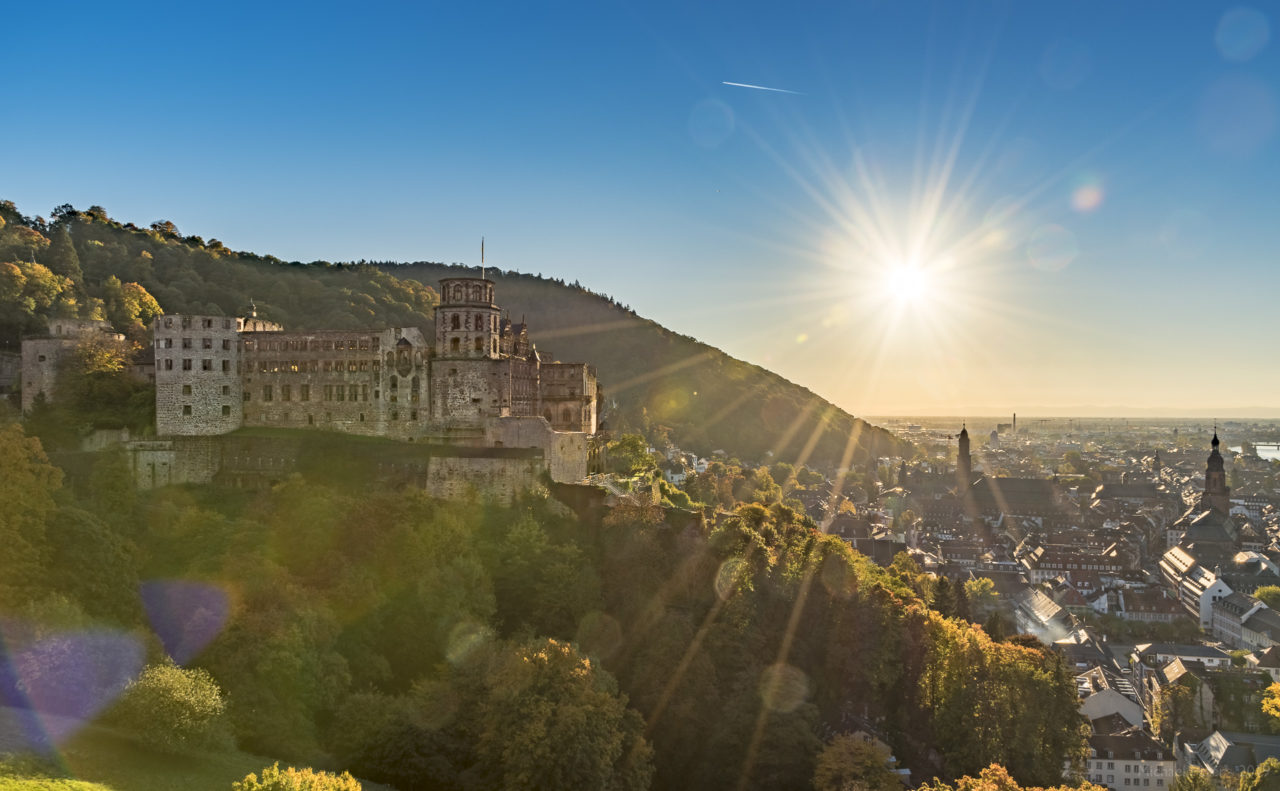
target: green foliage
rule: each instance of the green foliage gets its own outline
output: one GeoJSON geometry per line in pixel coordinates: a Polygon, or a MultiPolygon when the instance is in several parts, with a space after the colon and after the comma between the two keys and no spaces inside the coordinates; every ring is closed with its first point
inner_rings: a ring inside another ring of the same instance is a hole
{"type": "Polygon", "coordinates": [[[850,791],[855,788],[864,791],[900,791],[903,783],[890,766],[890,754],[884,747],[858,735],[850,734],[837,734],[824,748],[817,761],[813,784],[815,791],[850,791]]]}
{"type": "Polygon", "coordinates": [[[614,680],[567,644],[551,640],[535,639],[498,658],[489,680],[489,690],[481,706],[477,752],[481,761],[494,768],[503,789],[605,788],[637,791],[648,787],[652,772],[651,749],[642,737],[643,722],[618,693],[614,680]]]}
{"type": "Polygon", "coordinates": [[[168,752],[213,751],[230,749],[232,742],[226,714],[226,707],[219,686],[208,672],[198,669],[184,669],[171,664],[149,666],[125,689],[121,698],[108,715],[109,722],[154,749],[168,752]]]}
{"type": "Polygon", "coordinates": [[[1240,777],[1238,791],[1280,791],[1280,761],[1273,757],[1267,759],[1257,766],[1256,770],[1243,772],[1240,777]]]}
{"type": "Polygon", "coordinates": [[[242,780],[232,784],[232,791],[360,791],[362,785],[348,773],[334,774],[309,768],[299,769],[291,767],[281,770],[277,763],[262,770],[260,778],[257,774],[250,774],[242,780]]]}
{"type": "Polygon", "coordinates": [[[1104,787],[1098,786],[1088,782],[1083,782],[1076,786],[1061,785],[1041,788],[1019,785],[1006,769],[994,764],[983,769],[975,776],[966,776],[959,779],[953,785],[942,782],[936,779],[931,783],[920,786],[919,791],[1069,791],[1105,791],[1104,787]]]}
{"type": "Polygon", "coordinates": [[[1253,595],[1272,609],[1280,609],[1280,586],[1266,585],[1256,589],[1253,595]]]}
{"type": "Polygon", "coordinates": [[[45,533],[48,522],[55,512],[55,495],[61,486],[62,471],[50,464],[38,439],[26,436],[19,424],[0,424],[0,503],[4,504],[0,511],[0,570],[0,608],[30,600],[33,592],[42,589],[42,568],[45,558],[45,533]]]}
{"type": "Polygon", "coordinates": [[[648,444],[644,437],[638,434],[626,434],[608,444],[608,459],[611,470],[622,475],[632,475],[641,473],[653,467],[653,462],[648,450],[648,444]]]}
{"type": "Polygon", "coordinates": [[[1182,773],[1177,775],[1170,785],[1170,791],[1217,791],[1217,785],[1214,781],[1213,776],[1205,769],[1193,766],[1188,768],[1182,773]]]}

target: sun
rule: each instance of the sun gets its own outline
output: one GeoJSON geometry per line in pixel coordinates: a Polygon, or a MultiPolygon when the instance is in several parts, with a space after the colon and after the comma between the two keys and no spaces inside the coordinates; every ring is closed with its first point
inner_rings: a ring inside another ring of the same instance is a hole
{"type": "Polygon", "coordinates": [[[894,262],[885,267],[882,276],[881,289],[885,298],[900,305],[922,305],[931,300],[933,289],[933,279],[928,269],[914,262],[894,262]]]}

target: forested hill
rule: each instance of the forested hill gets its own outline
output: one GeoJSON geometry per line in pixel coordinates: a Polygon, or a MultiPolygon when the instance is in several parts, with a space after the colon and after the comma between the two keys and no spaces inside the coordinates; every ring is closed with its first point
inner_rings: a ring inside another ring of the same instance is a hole
{"type": "MultiPolygon", "coordinates": [[[[271,256],[230,250],[218,240],[185,234],[163,219],[145,228],[113,220],[101,206],[81,211],[69,205],[57,207],[48,220],[23,215],[13,203],[0,200],[0,349],[16,350],[21,335],[43,332],[50,316],[104,317],[137,341],[145,341],[145,326],[160,312],[242,316],[253,304],[259,315],[293,329],[429,325],[433,319],[438,278],[476,270],[437,264],[350,264],[285,262],[271,256]]],[[[770,450],[776,458],[824,467],[864,462],[871,456],[898,455],[907,447],[889,433],[860,421],[801,387],[759,367],[738,361],[711,347],[675,333],[577,285],[511,272],[490,272],[498,284],[498,300],[516,322],[526,316],[534,343],[560,360],[595,364],[610,407],[605,416],[613,430],[642,430],[652,441],[668,438],[681,447],[704,455],[718,448],[747,461],[763,460],[770,450]]]]}
{"type": "MultiPolygon", "coordinates": [[[[595,365],[610,409],[606,417],[613,428],[640,429],[653,440],[665,433],[678,446],[704,455],[717,448],[753,461],[773,450],[776,458],[830,467],[840,465],[850,437],[858,439],[853,462],[864,462],[868,456],[900,455],[906,446],[887,432],[853,417],[803,387],[761,367],[742,362],[706,344],[671,331],[580,285],[516,272],[485,271],[497,283],[496,300],[515,322],[527,320],[531,338],[543,354],[550,353],[559,361],[587,361],[595,365]]],[[[435,286],[442,277],[477,274],[477,268],[428,263],[382,265],[383,271],[435,286]]]]}

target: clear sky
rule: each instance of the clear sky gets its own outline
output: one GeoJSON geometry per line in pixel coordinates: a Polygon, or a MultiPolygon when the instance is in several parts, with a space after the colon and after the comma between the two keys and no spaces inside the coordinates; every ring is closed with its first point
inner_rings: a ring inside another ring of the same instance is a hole
{"type": "Polygon", "coordinates": [[[668,326],[802,383],[856,414],[1124,411],[1144,407],[1178,413],[1280,406],[1280,19],[1273,7],[1186,1],[1105,2],[616,2],[573,3],[23,3],[7,9],[0,58],[5,73],[0,196],[42,215],[58,204],[101,205],[121,221],[173,220],[182,231],[290,260],[429,260],[476,263],[483,234],[490,265],[579,281],[668,326]]]}

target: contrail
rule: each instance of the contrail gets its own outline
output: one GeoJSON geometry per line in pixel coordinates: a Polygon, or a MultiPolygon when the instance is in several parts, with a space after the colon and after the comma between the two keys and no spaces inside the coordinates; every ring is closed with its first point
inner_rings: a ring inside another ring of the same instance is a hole
{"type": "Polygon", "coordinates": [[[796,95],[804,95],[803,93],[796,91],[750,84],[747,84],[725,81],[721,83],[730,86],[739,87],[774,92],[796,95]]]}

